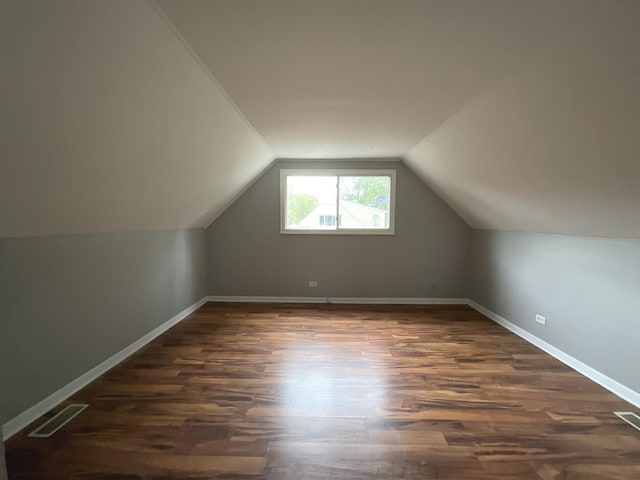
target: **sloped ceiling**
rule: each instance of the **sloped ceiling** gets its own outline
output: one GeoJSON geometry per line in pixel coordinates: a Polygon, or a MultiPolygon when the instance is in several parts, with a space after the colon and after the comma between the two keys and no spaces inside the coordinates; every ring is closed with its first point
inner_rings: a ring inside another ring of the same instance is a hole
{"type": "Polygon", "coordinates": [[[2,3],[0,14],[0,166],[0,237],[67,233],[176,228],[205,225],[274,159],[272,153],[149,2],[138,0],[116,1],[39,1],[21,0],[2,3]]]}
{"type": "Polygon", "coordinates": [[[158,4],[270,146],[278,157],[390,157],[403,155],[445,120],[494,83],[527,62],[529,56],[547,46],[568,15],[567,9],[551,2],[500,0],[321,0],[157,0],[158,4]]]}
{"type": "Polygon", "coordinates": [[[401,157],[473,227],[640,238],[640,45],[640,3],[635,0],[565,0],[556,2],[531,0],[237,0],[19,1],[3,2],[0,20],[1,109],[0,114],[0,236],[204,226],[276,157],[310,158],[401,157]]]}
{"type": "Polygon", "coordinates": [[[640,238],[640,1],[612,2],[586,3],[567,27],[567,35],[547,54],[530,62],[497,83],[458,111],[405,156],[406,161],[448,203],[474,228],[635,238],[640,238]]]}
{"type": "Polygon", "coordinates": [[[168,16],[279,157],[400,156],[473,227],[480,228],[640,238],[640,3],[636,0],[566,0],[555,2],[507,0],[401,0],[306,1],[302,0],[156,0],[168,16]]]}

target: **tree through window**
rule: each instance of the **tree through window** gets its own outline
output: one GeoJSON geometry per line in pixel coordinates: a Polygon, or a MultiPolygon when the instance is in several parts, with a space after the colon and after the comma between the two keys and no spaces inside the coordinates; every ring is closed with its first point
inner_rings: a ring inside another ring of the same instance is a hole
{"type": "Polygon", "coordinates": [[[395,170],[281,170],[281,208],[282,212],[281,233],[393,233],[394,221],[394,206],[395,170]]]}

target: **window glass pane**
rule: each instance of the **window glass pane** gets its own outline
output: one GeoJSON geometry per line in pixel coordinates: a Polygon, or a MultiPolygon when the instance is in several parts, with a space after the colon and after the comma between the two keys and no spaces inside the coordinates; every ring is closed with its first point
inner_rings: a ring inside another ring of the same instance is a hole
{"type": "Polygon", "coordinates": [[[340,228],[355,229],[388,229],[390,221],[390,206],[391,180],[389,176],[339,176],[339,210],[338,215],[340,228]]]}
{"type": "Polygon", "coordinates": [[[286,229],[315,230],[335,230],[337,209],[336,203],[337,195],[337,176],[287,176],[286,219],[286,229]]]}

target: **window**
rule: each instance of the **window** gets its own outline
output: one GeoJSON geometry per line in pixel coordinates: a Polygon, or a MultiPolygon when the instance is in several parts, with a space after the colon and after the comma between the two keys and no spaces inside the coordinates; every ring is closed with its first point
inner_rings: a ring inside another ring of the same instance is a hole
{"type": "Polygon", "coordinates": [[[318,233],[325,234],[394,234],[395,170],[290,170],[282,169],[281,174],[281,233],[298,234],[318,233]]]}
{"type": "Polygon", "coordinates": [[[323,225],[332,226],[336,224],[336,219],[334,215],[320,215],[319,220],[319,225],[323,225]]]}

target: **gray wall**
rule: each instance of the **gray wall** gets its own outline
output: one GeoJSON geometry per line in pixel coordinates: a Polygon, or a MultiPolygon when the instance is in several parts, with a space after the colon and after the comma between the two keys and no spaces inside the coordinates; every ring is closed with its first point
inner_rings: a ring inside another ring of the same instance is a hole
{"type": "Polygon", "coordinates": [[[342,162],[338,165],[329,161],[278,161],[206,230],[208,289],[211,295],[357,297],[466,297],[467,264],[471,232],[468,226],[417,177],[400,162],[368,161],[342,162]],[[358,235],[280,235],[280,168],[392,168],[396,168],[396,234],[392,236],[358,235]],[[313,289],[307,285],[310,280],[319,281],[319,286],[313,289]]]}
{"type": "Polygon", "coordinates": [[[640,376],[637,371],[640,360],[640,345],[637,340],[640,329],[640,314],[637,306],[640,295],[640,241],[588,237],[484,231],[473,231],[471,298],[480,304],[565,352],[635,391],[640,391],[640,376]],[[547,316],[547,326],[539,325],[534,321],[537,313],[547,316]]]}
{"type": "Polygon", "coordinates": [[[2,433],[0,431],[0,480],[7,480],[7,475],[5,458],[4,449],[4,442],[2,437],[2,433]]]}
{"type": "Polygon", "coordinates": [[[2,388],[0,399],[0,425],[6,422],[103,361],[206,295],[204,229],[175,230],[16,238],[0,239],[0,319],[0,384],[2,388]]]}

